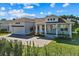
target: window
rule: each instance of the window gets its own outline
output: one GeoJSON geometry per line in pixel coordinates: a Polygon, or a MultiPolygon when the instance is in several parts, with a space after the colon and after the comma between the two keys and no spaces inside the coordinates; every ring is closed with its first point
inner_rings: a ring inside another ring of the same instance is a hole
{"type": "Polygon", "coordinates": [[[48,21],[55,21],[55,18],[49,18],[48,21]]]}
{"type": "Polygon", "coordinates": [[[68,28],[61,28],[61,31],[68,31],[68,28]]]}
{"type": "Polygon", "coordinates": [[[65,31],[68,31],[68,28],[65,28],[65,31]]]}
{"type": "Polygon", "coordinates": [[[48,20],[49,22],[49,19],[48,20]]]}
{"type": "Polygon", "coordinates": [[[52,21],[52,17],[50,20],[52,21]]]}
{"type": "Polygon", "coordinates": [[[20,24],[20,22],[16,22],[16,24],[20,24]]]}
{"type": "Polygon", "coordinates": [[[65,29],[61,28],[61,32],[62,31],[65,29]]]}
{"type": "Polygon", "coordinates": [[[55,20],[55,18],[52,19],[55,20]]]}

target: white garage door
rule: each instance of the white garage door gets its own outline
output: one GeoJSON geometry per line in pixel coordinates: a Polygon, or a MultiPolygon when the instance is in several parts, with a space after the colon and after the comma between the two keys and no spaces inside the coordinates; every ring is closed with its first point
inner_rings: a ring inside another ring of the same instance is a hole
{"type": "Polygon", "coordinates": [[[21,26],[22,27],[18,26],[17,27],[13,27],[13,34],[25,34],[25,28],[21,26]]]}

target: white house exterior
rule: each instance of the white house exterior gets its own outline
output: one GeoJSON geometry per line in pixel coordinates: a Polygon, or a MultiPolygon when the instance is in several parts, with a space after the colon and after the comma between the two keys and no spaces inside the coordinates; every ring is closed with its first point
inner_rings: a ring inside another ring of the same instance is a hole
{"type": "Polygon", "coordinates": [[[32,32],[36,35],[40,34],[41,35],[45,35],[47,37],[58,37],[60,35],[65,35],[63,34],[67,35],[72,38],[72,22],[70,21],[68,21],[64,19],[54,15],[49,15],[51,16],[48,16],[44,18],[37,18],[33,19],[23,18],[14,20],[10,20],[2,22],[1,20],[0,25],[0,30],[2,28],[6,29],[5,28],[10,32],[13,34],[20,34],[25,35],[33,33],[32,32]]]}

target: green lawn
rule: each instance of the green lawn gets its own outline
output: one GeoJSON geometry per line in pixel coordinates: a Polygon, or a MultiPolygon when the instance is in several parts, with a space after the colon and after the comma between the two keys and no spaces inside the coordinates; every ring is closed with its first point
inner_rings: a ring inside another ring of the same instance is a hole
{"type": "Polygon", "coordinates": [[[47,47],[48,55],[57,55],[55,56],[62,55],[60,56],[65,55],[67,56],[72,55],[79,55],[79,45],[75,45],[63,43],[55,42],[57,41],[53,41],[46,46],[47,47]]]}
{"type": "Polygon", "coordinates": [[[44,55],[57,56],[78,56],[79,54],[79,39],[77,38],[79,38],[77,34],[75,34],[77,35],[73,34],[74,37],[71,39],[66,39],[68,40],[64,39],[58,39],[60,38],[53,39],[51,43],[49,43],[46,47],[45,45],[46,49],[46,52],[44,48],[45,47],[40,48],[39,50],[39,52],[40,50],[39,55],[44,55]],[[46,54],[45,55],[45,53],[46,53],[46,54]]]}
{"type": "Polygon", "coordinates": [[[10,33],[0,33],[0,36],[3,36],[8,34],[10,33]]]}

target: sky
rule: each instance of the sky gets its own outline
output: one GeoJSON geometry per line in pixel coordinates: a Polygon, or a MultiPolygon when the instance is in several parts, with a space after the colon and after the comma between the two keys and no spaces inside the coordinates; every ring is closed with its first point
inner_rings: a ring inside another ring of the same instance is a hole
{"type": "Polygon", "coordinates": [[[59,15],[72,15],[70,14],[77,16],[79,16],[79,3],[23,3],[25,4],[21,3],[0,3],[0,19],[1,19],[5,18],[11,20],[9,19],[18,18],[26,17],[29,18],[42,18],[46,16],[54,14],[53,15],[61,16],[59,15]]]}

